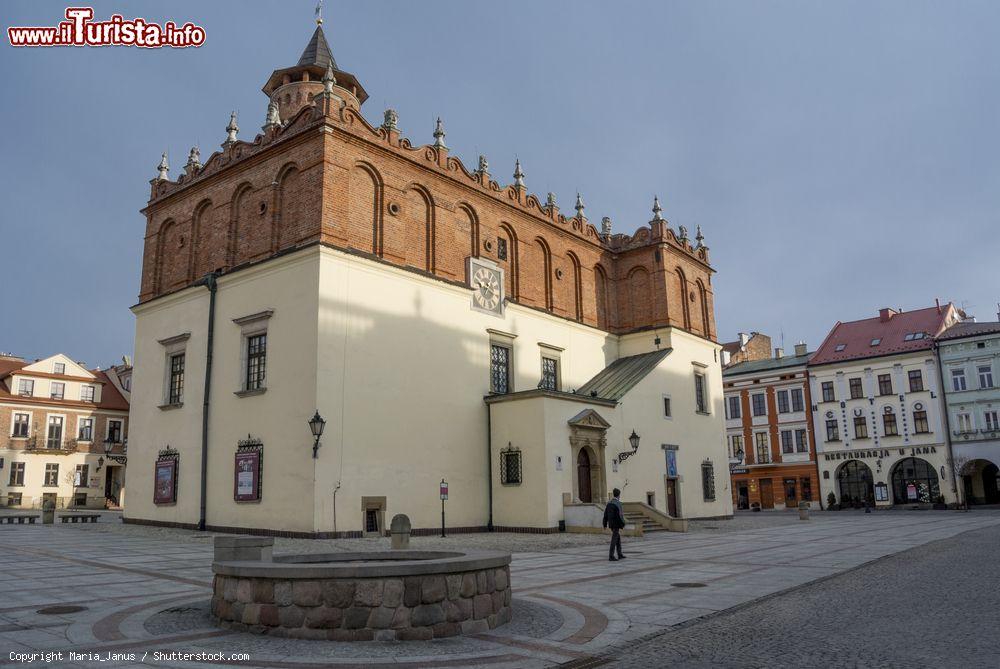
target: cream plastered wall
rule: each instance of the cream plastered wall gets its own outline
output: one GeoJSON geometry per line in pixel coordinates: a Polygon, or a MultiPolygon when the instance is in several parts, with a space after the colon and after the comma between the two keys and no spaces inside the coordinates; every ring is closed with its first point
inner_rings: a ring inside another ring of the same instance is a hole
{"type": "Polygon", "coordinates": [[[943,421],[941,384],[937,364],[931,350],[809,368],[811,397],[816,408],[813,415],[822,500],[824,505],[831,490],[841,500],[836,474],[849,459],[858,459],[871,469],[874,484],[885,482],[889,489],[889,501],[877,501],[878,507],[908,502],[894,499],[891,476],[894,465],[905,458],[914,457],[926,460],[938,475],[940,492],[948,503],[956,502],[956,491],[953,486],[947,450],[947,438],[943,421]],[[927,413],[929,433],[914,433],[913,412],[918,402],[927,413]],[[898,436],[883,436],[883,412],[890,406],[896,415],[898,436]],[[869,438],[855,439],[854,420],[857,411],[866,418],[869,438]],[[830,412],[838,423],[840,442],[827,442],[826,421],[830,412]],[[924,391],[910,392],[907,374],[912,370],[921,370],[924,391]],[[850,400],[849,382],[850,378],[861,378],[864,397],[850,400]],[[890,374],[893,394],[879,395],[878,378],[879,374],[890,374]],[[834,382],[835,402],[823,402],[822,382],[834,382]],[[839,454],[839,460],[827,455],[839,454]],[[866,455],[874,450],[879,454],[866,455]]]}
{"type": "Polygon", "coordinates": [[[1,449],[0,455],[5,461],[4,468],[0,472],[0,504],[7,505],[7,493],[18,493],[22,495],[21,507],[32,508],[39,508],[44,494],[55,493],[60,500],[67,504],[71,501],[76,493],[87,493],[89,506],[103,506],[105,468],[97,469],[101,456],[96,453],[81,453],[59,454],[30,452],[22,450],[1,449]],[[14,462],[25,462],[24,475],[24,486],[9,485],[11,468],[14,462]],[[44,486],[46,468],[47,464],[59,464],[57,486],[44,486]],[[89,464],[88,479],[83,486],[74,486],[76,467],[82,464],[89,464]]]}
{"type": "MultiPolygon", "coordinates": [[[[220,527],[255,528],[308,532],[314,531],[312,439],[307,422],[316,408],[316,323],[319,265],[316,250],[281,258],[218,280],[208,448],[207,525],[220,527]],[[243,329],[232,321],[268,310],[274,310],[266,322],[267,338],[266,393],[241,397],[243,366],[243,329]],[[249,436],[263,441],[262,499],[258,502],[234,502],[234,459],[238,441],[249,436]]],[[[129,491],[125,517],[192,524],[198,522],[200,501],[201,433],[209,296],[207,288],[193,287],[134,309],[136,316],[135,367],[131,411],[134,420],[129,445],[129,491]],[[158,452],[168,446],[179,451],[178,503],[171,505],[153,504],[153,471],[158,452]],[[181,346],[186,353],[183,406],[160,409],[165,403],[167,348],[158,341],[190,333],[181,346]]]]}

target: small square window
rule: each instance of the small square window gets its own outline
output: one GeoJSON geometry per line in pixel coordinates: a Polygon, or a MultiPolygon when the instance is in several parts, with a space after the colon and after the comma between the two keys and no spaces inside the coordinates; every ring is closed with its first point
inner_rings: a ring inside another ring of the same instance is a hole
{"type": "Polygon", "coordinates": [[[88,385],[82,385],[81,388],[81,395],[80,399],[84,402],[94,402],[95,396],[95,390],[94,386],[88,385]]]}
{"type": "Polygon", "coordinates": [[[873,338],[870,342],[870,346],[874,347],[880,345],[881,342],[881,338],[873,338]]]}
{"type": "Polygon", "coordinates": [[[671,398],[667,396],[663,396],[663,410],[665,418],[672,418],[671,407],[671,398]]]}
{"type": "Polygon", "coordinates": [[[53,368],[53,374],[65,374],[65,363],[54,363],[53,368]]]}
{"type": "Polygon", "coordinates": [[[846,344],[840,343],[841,344],[837,344],[835,348],[835,352],[840,352],[846,349],[846,344]]]}

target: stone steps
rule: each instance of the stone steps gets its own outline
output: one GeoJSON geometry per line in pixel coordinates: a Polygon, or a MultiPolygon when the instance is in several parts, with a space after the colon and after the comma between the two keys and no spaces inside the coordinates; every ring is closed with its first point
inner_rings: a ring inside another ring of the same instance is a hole
{"type": "Polygon", "coordinates": [[[627,523],[641,525],[644,533],[663,531],[667,531],[667,528],[644,514],[637,512],[627,512],[624,514],[627,523]]]}

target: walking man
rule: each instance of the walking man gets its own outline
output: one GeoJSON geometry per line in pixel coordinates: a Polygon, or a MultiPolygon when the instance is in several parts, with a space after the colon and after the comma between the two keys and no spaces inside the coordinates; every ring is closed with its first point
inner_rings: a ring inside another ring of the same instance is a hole
{"type": "Polygon", "coordinates": [[[613,489],[613,498],[606,506],[603,519],[603,527],[612,529],[612,537],[609,552],[609,561],[615,561],[626,558],[622,553],[620,532],[625,526],[625,522],[623,508],[619,499],[621,492],[618,488],[613,489]],[[617,557],[614,555],[617,551],[617,557]]]}

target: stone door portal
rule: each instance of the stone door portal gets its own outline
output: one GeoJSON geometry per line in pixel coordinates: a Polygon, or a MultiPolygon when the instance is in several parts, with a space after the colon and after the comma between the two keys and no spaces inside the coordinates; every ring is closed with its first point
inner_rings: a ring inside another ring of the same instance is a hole
{"type": "Polygon", "coordinates": [[[590,458],[586,449],[581,449],[578,455],[577,462],[578,484],[579,498],[581,502],[589,503],[593,501],[592,497],[591,480],[591,469],[590,458]]]}

